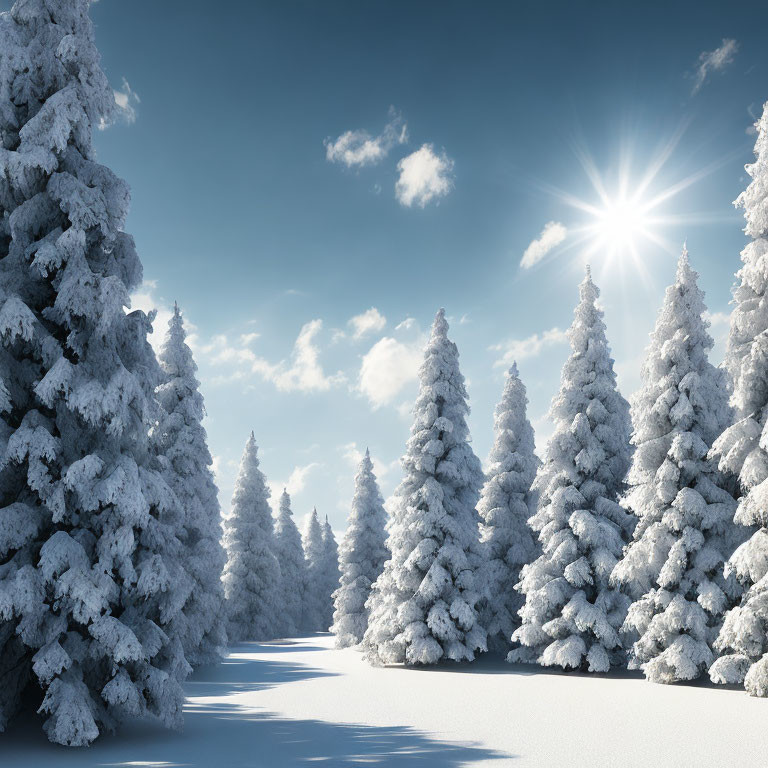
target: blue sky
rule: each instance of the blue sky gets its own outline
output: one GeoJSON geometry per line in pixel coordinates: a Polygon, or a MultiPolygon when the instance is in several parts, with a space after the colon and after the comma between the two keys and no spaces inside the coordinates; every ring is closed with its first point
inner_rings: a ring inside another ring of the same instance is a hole
{"type": "Polygon", "coordinates": [[[105,69],[126,111],[121,121],[95,137],[100,159],[129,181],[134,196],[127,229],[136,237],[147,280],[135,302],[159,307],[161,332],[171,303],[177,299],[191,325],[209,416],[206,422],[224,506],[228,506],[240,454],[251,429],[260,444],[263,470],[277,489],[288,483],[299,520],[314,505],[342,531],[357,457],[370,445],[385,494],[394,488],[406,439],[421,343],[437,308],[445,305],[469,385],[475,450],[484,459],[492,440],[492,411],[502,389],[505,362],[516,356],[531,399],[530,412],[540,443],[550,431],[544,417],[568,349],[564,341],[586,258],[593,264],[624,395],[636,389],[643,348],[684,238],[707,295],[720,356],[732,279],[745,240],[732,201],[742,189],[754,139],[748,129],[768,96],[768,52],[764,40],[768,9],[764,3],[614,3],[198,2],[194,0],[100,0],[92,10],[105,69]],[[584,168],[590,160],[614,200],[620,175],[631,197],[665,146],[668,156],[641,196],[646,201],[671,188],[679,190],[653,209],[652,241],[635,232],[616,254],[583,228],[595,219],[567,197],[605,209],[584,168]],[[528,251],[528,268],[519,266],[525,252],[545,229],[543,245],[528,251]]]}

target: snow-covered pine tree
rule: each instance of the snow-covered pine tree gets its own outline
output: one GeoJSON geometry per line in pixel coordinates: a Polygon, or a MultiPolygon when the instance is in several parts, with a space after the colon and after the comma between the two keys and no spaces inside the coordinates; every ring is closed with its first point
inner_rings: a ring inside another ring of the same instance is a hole
{"type": "Polygon", "coordinates": [[[281,609],[278,619],[279,635],[283,637],[289,637],[297,635],[302,626],[302,615],[307,575],[301,535],[293,519],[289,495],[285,489],[280,498],[278,514],[275,526],[275,552],[280,566],[281,576],[279,605],[281,609]]]}
{"type": "Polygon", "coordinates": [[[526,597],[521,613],[522,623],[511,638],[522,645],[508,654],[509,661],[536,661],[542,665],[602,672],[622,661],[623,654],[619,632],[629,600],[608,585],[608,579],[632,530],[632,519],[617,503],[631,456],[629,406],[618,390],[601,311],[596,304],[599,294],[588,269],[580,288],[580,300],[568,333],[572,352],[563,368],[559,393],[553,400],[549,415],[556,428],[547,448],[546,459],[538,471],[533,489],[540,493],[536,513],[529,522],[538,533],[543,552],[535,561],[523,567],[518,588],[526,597]]]}
{"type": "Polygon", "coordinates": [[[340,549],[341,581],[340,586],[334,593],[334,610],[332,630],[336,637],[336,647],[341,648],[357,645],[361,642],[368,624],[368,613],[365,605],[373,584],[381,573],[389,554],[386,545],[386,514],[369,453],[367,449],[355,477],[355,488],[347,526],[340,549]]]}
{"type": "Polygon", "coordinates": [[[227,642],[225,623],[222,573],[227,558],[221,543],[222,536],[221,515],[217,490],[211,469],[212,462],[202,421],[205,414],[204,402],[196,376],[197,368],[191,351],[185,340],[186,334],[180,309],[175,305],[159,360],[165,380],[157,390],[157,397],[164,411],[160,423],[154,431],[157,448],[164,463],[164,476],[180,502],[184,512],[183,535],[185,569],[195,582],[189,598],[175,621],[175,630],[181,639],[187,661],[193,666],[217,662],[227,642]]]}
{"type": "Polygon", "coordinates": [[[122,721],[153,715],[170,727],[181,723],[183,694],[178,678],[188,669],[179,642],[168,635],[169,627],[188,594],[189,579],[179,566],[179,502],[156,469],[148,432],[158,413],[146,375],[158,369],[146,339],[149,321],[141,311],[126,315],[130,292],[141,282],[141,266],[131,237],[123,231],[129,200],[128,186],[93,158],[92,127],[111,118],[115,98],[100,67],[86,0],[20,0],[0,18],[0,411],[0,729],[12,712],[25,679],[34,678],[45,694],[40,709],[47,717],[44,727],[52,742],[82,746],[122,721]]]}
{"type": "Polygon", "coordinates": [[[481,518],[480,538],[485,550],[479,577],[486,593],[479,605],[481,621],[488,631],[489,648],[499,652],[508,649],[513,632],[520,624],[519,611],[525,601],[514,588],[519,581],[522,566],[533,561],[539,554],[538,542],[527,521],[535,513],[536,495],[531,488],[540,462],[535,453],[534,433],[526,414],[527,399],[525,387],[519,377],[517,367],[514,363],[508,373],[501,400],[496,407],[494,420],[495,440],[489,458],[489,466],[478,509],[481,518]]]}
{"type": "Polygon", "coordinates": [[[745,167],[752,181],[735,202],[743,208],[746,221],[745,233],[753,239],[741,253],[743,265],[737,274],[729,339],[725,363],[732,376],[734,389],[732,402],[736,409],[737,421],[720,436],[713,447],[712,454],[719,462],[720,469],[737,476],[742,493],[735,516],[735,522],[746,527],[750,537],[732,555],[724,569],[726,575],[735,574],[746,590],[740,603],[728,613],[715,645],[722,654],[710,670],[710,678],[717,683],[744,683],[746,690],[753,696],[768,696],[768,102],[757,125],[756,162],[745,167]]]}
{"type": "Polygon", "coordinates": [[[442,309],[437,313],[420,371],[420,387],[414,410],[414,421],[402,464],[405,476],[395,494],[396,505],[389,526],[388,546],[391,555],[369,598],[369,625],[362,642],[366,657],[371,663],[433,664],[444,658],[456,661],[473,660],[476,651],[486,651],[486,633],[475,608],[480,596],[475,580],[481,556],[476,506],[484,479],[480,463],[472,450],[466,418],[469,412],[464,378],[459,369],[457,346],[448,339],[448,324],[442,309]]]}
{"type": "Polygon", "coordinates": [[[303,544],[306,572],[306,578],[304,592],[304,602],[302,614],[302,627],[304,631],[311,632],[326,631],[328,627],[323,627],[323,609],[325,590],[324,546],[322,526],[319,521],[316,508],[312,509],[303,537],[303,544]]]}
{"type": "Polygon", "coordinates": [[[678,263],[675,282],[667,288],[641,371],[642,387],[632,400],[634,457],[627,480],[629,489],[622,503],[638,520],[633,539],[610,579],[633,599],[623,628],[633,643],[629,655],[629,668],[641,668],[650,681],[664,683],[695,679],[708,669],[714,658],[711,646],[725,610],[733,605],[741,590],[735,579],[723,579],[722,565],[743,537],[732,520],[736,504],[728,488],[732,485],[707,457],[710,446],[731,420],[726,373],[707,361],[713,342],[708,333],[703,296],[684,247],[678,263]]]}
{"type": "Polygon", "coordinates": [[[279,633],[279,605],[281,570],[275,554],[274,530],[272,512],[268,499],[270,494],[265,477],[259,467],[258,450],[253,432],[251,432],[242,457],[232,502],[231,512],[224,520],[224,544],[228,555],[223,577],[229,618],[228,629],[230,640],[235,641],[274,639],[279,633]]]}
{"type": "Polygon", "coordinates": [[[333,613],[334,609],[333,594],[339,586],[341,574],[339,566],[339,559],[338,546],[327,516],[322,527],[323,553],[323,567],[322,574],[323,590],[321,608],[321,623],[322,631],[328,631],[333,621],[333,613]]]}

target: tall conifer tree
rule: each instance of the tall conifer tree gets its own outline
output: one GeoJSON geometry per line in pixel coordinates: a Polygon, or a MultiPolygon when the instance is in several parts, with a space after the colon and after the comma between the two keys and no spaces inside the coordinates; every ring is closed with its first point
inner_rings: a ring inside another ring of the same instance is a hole
{"type": "Polygon", "coordinates": [[[324,613],[323,608],[326,589],[325,576],[325,549],[323,539],[323,529],[319,521],[316,508],[312,509],[303,538],[304,555],[306,566],[306,577],[302,618],[303,630],[310,632],[326,631],[328,627],[323,627],[324,613]]]}
{"type": "Polygon", "coordinates": [[[334,594],[335,609],[331,631],[335,634],[337,647],[341,648],[356,645],[361,642],[368,624],[368,613],[365,606],[373,584],[380,574],[388,555],[386,544],[386,514],[369,453],[367,449],[355,477],[355,487],[349,519],[340,550],[341,584],[334,594]]]}
{"type": "Polygon", "coordinates": [[[634,453],[625,505],[638,519],[633,540],[611,578],[634,600],[624,626],[634,643],[630,651],[630,668],[642,668],[648,680],[665,683],[694,679],[707,670],[714,658],[711,645],[725,610],[732,606],[740,591],[736,579],[723,579],[722,566],[739,541],[739,531],[732,521],[736,503],[729,491],[729,482],[707,457],[710,446],[730,420],[726,374],[708,361],[708,352],[714,344],[707,331],[703,297],[684,248],[678,264],[675,282],[667,289],[642,370],[642,388],[634,398],[632,408],[634,453]]]}
{"type": "Polygon", "coordinates": [[[522,645],[508,654],[509,661],[526,661],[533,657],[541,665],[603,672],[622,661],[623,655],[619,633],[628,602],[618,591],[609,587],[608,579],[632,530],[632,519],[617,503],[631,456],[629,406],[619,392],[605,332],[603,314],[596,304],[599,294],[589,271],[580,286],[580,298],[569,333],[571,353],[562,370],[560,391],[553,401],[549,413],[556,428],[547,448],[547,457],[537,473],[534,488],[540,495],[536,514],[531,519],[531,526],[538,532],[543,554],[523,568],[519,588],[526,598],[521,614],[522,624],[511,638],[522,645]]]}
{"type": "Polygon", "coordinates": [[[230,640],[239,641],[274,639],[279,633],[279,602],[281,571],[275,553],[274,528],[271,508],[268,501],[270,493],[264,474],[260,471],[255,438],[252,431],[245,447],[233,496],[231,512],[224,522],[224,541],[227,553],[227,561],[224,572],[224,582],[228,607],[230,640]]]}
{"type": "Polygon", "coordinates": [[[532,562],[539,554],[537,539],[527,521],[535,513],[536,493],[531,489],[540,462],[535,454],[534,433],[526,414],[527,399],[525,387],[519,377],[517,367],[514,363],[508,373],[502,397],[495,410],[495,441],[489,457],[489,469],[478,508],[481,518],[480,535],[485,554],[480,576],[486,592],[480,610],[483,623],[488,628],[490,649],[500,651],[508,649],[513,633],[520,623],[519,611],[525,601],[515,589],[523,565],[532,562]]]}
{"type": "Polygon", "coordinates": [[[155,431],[157,447],[164,462],[164,476],[180,502],[184,515],[182,536],[185,568],[194,581],[189,597],[177,618],[175,629],[181,639],[187,661],[194,666],[216,662],[226,645],[226,636],[222,574],[226,558],[221,542],[222,536],[221,515],[217,490],[211,469],[212,461],[202,420],[205,414],[204,402],[196,376],[197,368],[188,345],[181,312],[175,304],[167,336],[159,357],[165,380],[157,390],[157,397],[163,409],[161,420],[155,431]]]}
{"type": "Polygon", "coordinates": [[[130,199],[127,185],[94,159],[92,128],[111,118],[115,98],[101,69],[86,0],[19,0],[8,13],[0,14],[0,324],[0,509],[0,729],[15,706],[23,681],[32,676],[43,691],[44,728],[52,742],[83,746],[124,720],[153,715],[170,727],[181,723],[183,696],[180,680],[189,668],[170,627],[187,597],[190,581],[180,564],[179,504],[157,468],[148,433],[158,414],[152,390],[157,363],[145,339],[150,325],[141,311],[126,315],[130,292],[140,284],[142,271],[132,238],[123,229],[130,199]]]}
{"type": "Polygon", "coordinates": [[[744,683],[748,693],[768,697],[768,104],[757,124],[756,160],[745,168],[752,180],[735,204],[743,209],[746,222],[745,232],[751,239],[741,254],[742,266],[737,275],[729,339],[725,363],[732,376],[734,388],[733,399],[737,421],[714,443],[713,453],[721,469],[736,476],[742,490],[734,520],[752,534],[750,538],[735,551],[725,567],[725,575],[734,574],[746,589],[742,602],[729,612],[715,646],[723,655],[710,670],[711,680],[721,683],[744,683]]]}
{"type": "Polygon", "coordinates": [[[281,571],[280,594],[279,635],[286,637],[296,636],[302,627],[302,617],[307,578],[304,554],[301,535],[293,519],[289,494],[284,490],[280,498],[278,514],[275,526],[275,551],[281,571]]]}
{"type": "Polygon", "coordinates": [[[388,544],[391,555],[369,598],[370,618],[363,645],[367,658],[373,663],[433,664],[444,658],[456,661],[472,660],[476,652],[486,650],[486,631],[479,620],[476,605],[481,595],[475,578],[481,559],[476,507],[483,482],[482,468],[470,445],[469,431],[466,420],[469,410],[464,379],[459,369],[457,346],[448,339],[448,324],[442,309],[437,313],[419,374],[420,385],[409,442],[402,461],[405,477],[396,492],[396,504],[390,524],[388,544]]]}
{"type": "Polygon", "coordinates": [[[339,564],[338,546],[327,516],[322,527],[323,553],[323,566],[322,573],[323,589],[321,609],[321,623],[322,631],[328,631],[333,621],[333,594],[339,586],[341,574],[339,564]]]}

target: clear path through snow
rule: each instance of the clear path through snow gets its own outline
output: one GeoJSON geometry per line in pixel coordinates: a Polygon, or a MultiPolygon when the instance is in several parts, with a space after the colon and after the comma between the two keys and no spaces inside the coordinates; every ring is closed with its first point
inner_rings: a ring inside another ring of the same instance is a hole
{"type": "Polygon", "coordinates": [[[321,635],[279,642],[236,646],[221,667],[199,671],[187,685],[188,699],[184,733],[170,733],[153,725],[135,725],[80,751],[47,744],[38,722],[12,723],[8,733],[0,735],[0,767],[85,768],[108,766],[231,768],[325,765],[458,766],[549,766],[717,768],[768,766],[768,701],[750,698],[742,692],[702,686],[659,686],[627,674],[607,677],[551,673],[532,667],[513,667],[499,660],[484,658],[474,664],[433,669],[370,668],[355,650],[334,651],[331,636],[321,635]]]}

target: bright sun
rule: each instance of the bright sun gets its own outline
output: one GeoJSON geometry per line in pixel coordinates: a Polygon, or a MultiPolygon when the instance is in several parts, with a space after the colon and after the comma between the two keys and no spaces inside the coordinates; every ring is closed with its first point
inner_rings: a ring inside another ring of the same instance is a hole
{"type": "Polygon", "coordinates": [[[650,227],[652,223],[648,215],[647,206],[633,199],[620,199],[614,200],[606,200],[603,208],[595,210],[593,215],[594,221],[586,227],[592,230],[595,241],[595,247],[619,255],[623,252],[632,251],[640,236],[648,237],[650,233],[650,227]]]}
{"type": "Polygon", "coordinates": [[[625,266],[631,266],[636,274],[648,280],[647,255],[660,249],[670,254],[677,253],[682,243],[670,242],[663,234],[665,228],[673,225],[677,228],[699,218],[696,214],[685,216],[675,215],[666,209],[671,199],[691,185],[710,173],[717,165],[701,169],[694,174],[664,186],[660,185],[660,173],[672,154],[684,131],[682,126],[677,133],[642,164],[632,157],[631,143],[626,143],[617,162],[607,175],[599,171],[588,151],[577,149],[577,155],[594,191],[593,200],[585,200],[551,187],[550,191],[580,213],[579,219],[568,227],[568,244],[565,249],[577,248],[584,261],[600,263],[603,271],[618,267],[623,271],[625,266]],[[632,166],[642,171],[632,174],[632,166]]]}

